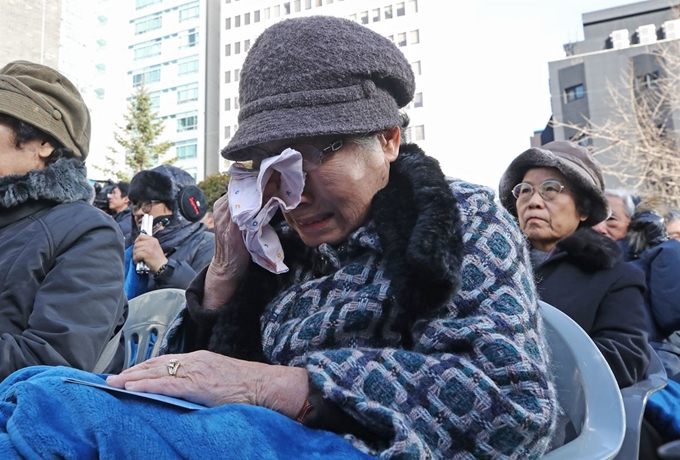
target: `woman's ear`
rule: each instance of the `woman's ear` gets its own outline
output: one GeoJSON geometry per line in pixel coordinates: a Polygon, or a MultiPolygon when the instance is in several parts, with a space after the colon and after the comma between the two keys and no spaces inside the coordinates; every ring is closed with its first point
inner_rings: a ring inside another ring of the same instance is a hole
{"type": "Polygon", "coordinates": [[[397,126],[387,129],[381,132],[378,137],[380,143],[387,160],[390,163],[396,160],[399,154],[399,150],[401,138],[401,129],[397,126]]]}

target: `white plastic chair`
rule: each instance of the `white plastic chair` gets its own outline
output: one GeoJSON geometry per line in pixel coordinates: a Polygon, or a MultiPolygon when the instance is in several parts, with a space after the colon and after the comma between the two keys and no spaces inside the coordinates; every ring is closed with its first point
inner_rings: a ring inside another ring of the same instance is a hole
{"type": "Polygon", "coordinates": [[[650,357],[650,363],[647,379],[621,390],[624,403],[626,418],[626,432],[623,445],[619,453],[615,458],[618,460],[638,460],[639,456],[641,429],[646,405],[649,397],[655,392],[665,387],[668,380],[667,375],[660,358],[651,346],[648,346],[650,357]]]}
{"type": "Polygon", "coordinates": [[[565,314],[545,302],[540,303],[551,351],[559,402],[578,433],[576,438],[546,454],[543,458],[553,460],[595,460],[614,459],[623,444],[626,427],[623,401],[616,380],[604,358],[594,343],[581,327],[565,314]]]}
{"type": "Polygon", "coordinates": [[[124,370],[132,364],[138,364],[150,358],[157,356],[163,339],[171,322],[177,315],[185,303],[185,291],[181,289],[168,288],[148,292],[129,301],[129,308],[128,317],[123,327],[123,333],[125,345],[125,353],[124,370]],[[155,335],[155,342],[150,352],[149,351],[151,340],[155,335]],[[134,351],[134,359],[131,358],[134,351]]]}

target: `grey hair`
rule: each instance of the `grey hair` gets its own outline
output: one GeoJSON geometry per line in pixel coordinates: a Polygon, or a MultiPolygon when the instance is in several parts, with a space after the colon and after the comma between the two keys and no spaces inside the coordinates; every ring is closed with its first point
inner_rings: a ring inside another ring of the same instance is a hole
{"type": "Polygon", "coordinates": [[[631,192],[621,189],[605,189],[604,193],[607,196],[613,196],[621,198],[623,201],[624,207],[624,211],[630,219],[635,212],[635,204],[633,200],[633,195],[631,192]]]}
{"type": "Polygon", "coordinates": [[[678,208],[672,207],[668,207],[668,211],[664,217],[667,225],[674,221],[679,220],[680,220],[680,211],[678,208]]]}

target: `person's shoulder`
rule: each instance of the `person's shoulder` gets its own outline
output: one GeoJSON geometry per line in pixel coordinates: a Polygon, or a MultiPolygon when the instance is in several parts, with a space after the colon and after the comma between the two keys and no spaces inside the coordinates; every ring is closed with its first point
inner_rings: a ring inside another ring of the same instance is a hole
{"type": "Polygon", "coordinates": [[[112,217],[101,210],[84,201],[77,201],[73,202],[60,204],[52,208],[49,212],[44,215],[43,219],[48,227],[54,231],[62,230],[67,232],[75,230],[81,233],[88,231],[94,228],[109,228],[120,231],[119,226],[112,217]]]}

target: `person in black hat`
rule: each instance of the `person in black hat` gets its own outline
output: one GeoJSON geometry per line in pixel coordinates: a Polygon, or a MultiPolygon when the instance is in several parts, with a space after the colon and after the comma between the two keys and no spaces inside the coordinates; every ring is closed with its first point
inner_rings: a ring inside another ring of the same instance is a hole
{"type": "MultiPolygon", "coordinates": [[[[85,161],[89,149],[90,119],[88,110],[78,91],[68,79],[50,67],[25,61],[15,61],[0,69],[0,354],[0,381],[17,369],[37,365],[68,366],[91,371],[111,340],[123,325],[127,303],[123,290],[123,237],[117,225],[110,217],[91,206],[95,192],[86,177],[85,161]]],[[[115,342],[109,371],[121,370],[123,358],[123,345],[115,342]]]]}
{"type": "MultiPolygon", "coordinates": [[[[52,384],[69,397],[85,396],[109,416],[84,412],[75,427],[63,413],[54,432],[74,426],[67,438],[72,445],[92,447],[89,456],[116,451],[119,457],[137,457],[142,448],[159,456],[309,458],[539,458],[548,450],[558,408],[547,346],[523,235],[508,213],[496,203],[489,189],[446,177],[435,160],[401,138],[408,121],[401,111],[415,95],[415,77],[408,61],[393,42],[351,20],[314,16],[281,21],[267,29],[250,48],[241,72],[239,128],[221,155],[235,162],[228,193],[215,204],[215,255],[187,289],[187,306],[167,339],[167,355],[148,360],[106,380],[108,386],[183,398],[212,408],[179,415],[171,408],[126,400],[124,410],[114,397],[66,387],[49,375],[31,377],[31,389],[52,384]],[[121,431],[128,443],[118,442],[121,431]]],[[[80,375],[92,382],[100,377],[80,375]]]]}
{"type": "Polygon", "coordinates": [[[617,244],[609,238],[597,232],[591,227],[607,219],[610,212],[609,203],[604,193],[604,182],[599,165],[585,148],[567,141],[553,141],[539,148],[529,149],[513,160],[501,178],[499,192],[502,204],[516,217],[531,246],[531,254],[540,298],[563,311],[578,323],[591,337],[609,364],[621,389],[645,379],[649,360],[647,337],[647,324],[643,296],[645,288],[644,274],[623,260],[623,255],[617,244]]]}
{"type": "MultiPolygon", "coordinates": [[[[203,217],[204,209],[201,214],[185,215],[180,204],[182,190],[188,188],[198,190],[192,177],[186,172],[173,166],[162,165],[150,170],[141,171],[134,176],[129,187],[128,196],[132,204],[132,222],[131,239],[134,243],[126,252],[126,292],[129,299],[151,290],[166,288],[186,289],[198,272],[210,263],[214,250],[214,237],[199,220],[203,217]],[[146,214],[153,217],[153,235],[140,234],[141,218],[146,214]],[[137,266],[142,261],[148,268],[148,273],[138,273],[137,266]]],[[[207,206],[204,196],[200,193],[198,201],[203,209],[207,206]]]]}

